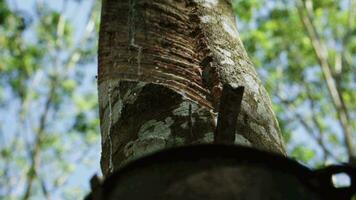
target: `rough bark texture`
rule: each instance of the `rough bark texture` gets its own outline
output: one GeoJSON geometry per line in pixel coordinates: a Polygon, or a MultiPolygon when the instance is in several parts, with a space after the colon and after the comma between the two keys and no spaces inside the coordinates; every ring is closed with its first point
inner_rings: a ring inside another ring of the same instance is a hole
{"type": "Polygon", "coordinates": [[[108,174],[130,160],[157,150],[180,145],[199,143],[212,143],[214,137],[213,133],[216,125],[216,112],[219,105],[222,84],[229,84],[234,87],[241,86],[245,87],[241,111],[238,118],[238,126],[236,132],[236,143],[247,145],[266,150],[285,154],[284,148],[277,121],[271,108],[270,100],[255,71],[239,38],[230,2],[226,0],[103,0],[99,47],[99,69],[98,78],[100,113],[102,141],[102,155],[101,164],[104,175],[108,174]]]}

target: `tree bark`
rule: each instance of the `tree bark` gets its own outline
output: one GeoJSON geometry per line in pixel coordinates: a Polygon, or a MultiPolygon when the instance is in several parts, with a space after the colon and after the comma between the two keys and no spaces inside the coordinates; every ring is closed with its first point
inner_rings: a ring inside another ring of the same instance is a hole
{"type": "Polygon", "coordinates": [[[237,31],[235,18],[230,1],[226,0],[103,0],[99,45],[99,65],[98,76],[99,106],[102,140],[102,152],[101,165],[104,176],[109,174],[131,160],[155,151],[175,146],[202,143],[212,143],[216,126],[217,112],[223,84],[228,84],[235,88],[239,86],[246,87],[238,120],[235,143],[250,146],[269,151],[285,154],[284,146],[277,121],[271,108],[271,103],[242,44],[237,31]]]}

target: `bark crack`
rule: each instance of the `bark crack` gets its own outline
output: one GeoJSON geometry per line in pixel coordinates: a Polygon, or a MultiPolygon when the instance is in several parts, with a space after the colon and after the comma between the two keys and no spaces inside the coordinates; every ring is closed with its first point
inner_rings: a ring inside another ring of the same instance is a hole
{"type": "Polygon", "coordinates": [[[112,173],[113,173],[114,169],[113,158],[113,145],[111,135],[111,131],[113,122],[112,115],[113,117],[112,106],[112,88],[113,90],[112,85],[111,80],[108,85],[108,98],[109,116],[109,124],[107,134],[107,136],[109,144],[109,172],[112,173]]]}
{"type": "Polygon", "coordinates": [[[129,16],[128,20],[129,30],[129,45],[136,50],[137,50],[136,60],[137,64],[137,75],[139,78],[142,74],[141,69],[141,65],[142,53],[143,47],[139,45],[135,42],[136,26],[135,19],[136,21],[136,10],[135,8],[136,4],[136,0],[129,0],[129,16]]]}

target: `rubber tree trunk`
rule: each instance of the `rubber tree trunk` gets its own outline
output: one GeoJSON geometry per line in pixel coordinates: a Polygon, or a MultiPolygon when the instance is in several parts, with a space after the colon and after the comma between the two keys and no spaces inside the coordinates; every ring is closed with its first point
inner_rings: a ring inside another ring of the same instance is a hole
{"type": "Polygon", "coordinates": [[[228,0],[103,0],[99,44],[99,59],[98,82],[102,144],[102,152],[101,165],[104,175],[108,175],[128,161],[158,150],[181,145],[213,142],[215,128],[221,90],[223,84],[229,84],[233,87],[244,86],[245,90],[242,102],[242,107],[238,119],[235,143],[251,146],[269,151],[285,154],[285,150],[277,121],[271,108],[271,103],[266,91],[262,85],[238,35],[235,19],[231,4],[228,0]]]}

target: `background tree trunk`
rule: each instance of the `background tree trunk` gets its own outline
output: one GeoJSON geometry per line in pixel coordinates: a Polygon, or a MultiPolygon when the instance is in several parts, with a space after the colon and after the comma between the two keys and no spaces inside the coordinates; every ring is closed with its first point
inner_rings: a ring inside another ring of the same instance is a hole
{"type": "Polygon", "coordinates": [[[100,115],[102,140],[102,152],[101,165],[104,175],[108,175],[128,161],[151,152],[174,146],[201,143],[212,143],[216,121],[216,114],[221,93],[222,84],[229,84],[234,87],[241,86],[245,87],[241,111],[239,115],[235,142],[241,144],[279,153],[286,154],[277,121],[271,108],[271,103],[238,36],[235,20],[230,1],[222,0],[103,0],[99,47],[99,65],[98,80],[100,115]]]}

